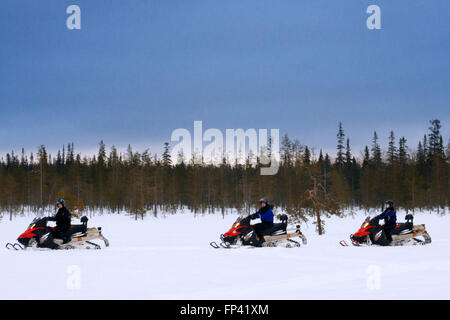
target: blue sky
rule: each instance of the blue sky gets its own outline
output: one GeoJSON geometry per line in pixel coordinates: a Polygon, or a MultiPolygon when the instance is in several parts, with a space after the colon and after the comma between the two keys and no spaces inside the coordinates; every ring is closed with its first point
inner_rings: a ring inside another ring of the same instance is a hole
{"type": "Polygon", "coordinates": [[[446,0],[418,1],[328,1],[314,0],[174,1],[110,0],[69,1],[57,0],[35,1],[2,0],[0,10],[0,153],[24,148],[30,153],[43,143],[52,151],[73,140],[76,151],[93,152],[102,138],[109,147],[113,144],[123,149],[130,143],[138,149],[149,148],[159,152],[175,128],[193,129],[193,120],[202,120],[204,128],[276,128],[310,146],[335,152],[337,124],[341,120],[355,152],[369,144],[375,129],[384,145],[392,128],[398,137],[405,136],[414,148],[428,127],[429,119],[440,118],[445,142],[449,140],[450,74],[450,2],[446,0]],[[371,3],[381,6],[382,30],[366,29],[366,9],[371,3]],[[66,8],[73,3],[81,7],[82,30],[66,29],[66,8]]]}

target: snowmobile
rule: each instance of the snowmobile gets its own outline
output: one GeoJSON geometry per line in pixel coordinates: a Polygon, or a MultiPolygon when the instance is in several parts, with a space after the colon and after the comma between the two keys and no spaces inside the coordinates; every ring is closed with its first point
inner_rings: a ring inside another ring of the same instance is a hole
{"type": "MultiPolygon", "coordinates": [[[[416,245],[420,244],[422,245],[431,243],[431,237],[427,232],[424,224],[418,225],[413,225],[413,216],[409,214],[405,216],[406,223],[397,223],[395,229],[391,231],[392,241],[388,242],[383,226],[379,224],[380,218],[374,217],[376,218],[371,219],[367,217],[359,230],[354,234],[350,235],[351,243],[355,246],[367,246],[371,245],[390,246],[416,245]]],[[[344,246],[349,246],[343,239],[339,243],[344,246]]]]}
{"type": "Polygon", "coordinates": [[[29,248],[65,249],[74,249],[78,248],[91,249],[101,249],[100,245],[91,241],[98,239],[102,240],[107,248],[109,246],[109,242],[102,234],[101,227],[95,228],[88,228],[87,225],[88,218],[84,216],[80,218],[81,224],[77,225],[72,225],[69,231],[71,238],[69,242],[63,244],[63,239],[55,238],[55,228],[53,227],[47,226],[48,221],[48,217],[39,218],[35,218],[24,232],[19,236],[17,240],[20,243],[6,243],[6,249],[23,250],[29,248]]]}
{"type": "Polygon", "coordinates": [[[236,221],[233,224],[230,230],[220,236],[221,240],[220,245],[213,241],[209,244],[215,249],[224,248],[237,248],[242,246],[265,247],[271,247],[284,246],[288,248],[301,246],[301,243],[295,240],[296,237],[300,238],[303,244],[307,244],[307,239],[300,231],[300,226],[297,225],[295,230],[287,230],[288,222],[287,224],[288,218],[285,214],[278,216],[282,223],[274,223],[273,227],[265,231],[264,234],[263,239],[258,239],[257,235],[253,227],[250,223],[251,219],[250,216],[244,217],[238,217],[236,221]]]}

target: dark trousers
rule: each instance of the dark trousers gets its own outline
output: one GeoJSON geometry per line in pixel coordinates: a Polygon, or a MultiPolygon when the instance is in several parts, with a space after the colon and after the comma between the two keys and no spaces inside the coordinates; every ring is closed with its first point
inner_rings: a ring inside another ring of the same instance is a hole
{"type": "Polygon", "coordinates": [[[254,228],[256,233],[257,233],[259,239],[261,240],[263,237],[264,231],[273,227],[273,222],[264,222],[263,220],[263,222],[253,225],[253,229],[254,228]]]}
{"type": "Polygon", "coordinates": [[[57,228],[53,233],[53,237],[56,238],[62,239],[64,244],[70,241],[71,239],[70,231],[69,230],[65,230],[59,229],[57,228]]]}
{"type": "Polygon", "coordinates": [[[384,231],[386,235],[387,240],[390,242],[392,241],[392,236],[391,234],[394,229],[395,229],[396,225],[396,223],[388,223],[384,225],[384,231]]]}

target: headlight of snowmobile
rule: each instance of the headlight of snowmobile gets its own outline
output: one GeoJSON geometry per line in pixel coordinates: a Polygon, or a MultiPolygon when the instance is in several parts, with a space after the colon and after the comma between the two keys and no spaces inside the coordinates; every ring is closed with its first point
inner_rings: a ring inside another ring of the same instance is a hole
{"type": "Polygon", "coordinates": [[[362,227],[363,228],[365,228],[370,224],[367,222],[363,224],[362,227]]]}
{"type": "Polygon", "coordinates": [[[28,229],[33,229],[35,226],[35,224],[31,224],[28,229]]]}
{"type": "Polygon", "coordinates": [[[238,227],[240,224],[240,222],[236,222],[234,225],[234,228],[238,227]]]}

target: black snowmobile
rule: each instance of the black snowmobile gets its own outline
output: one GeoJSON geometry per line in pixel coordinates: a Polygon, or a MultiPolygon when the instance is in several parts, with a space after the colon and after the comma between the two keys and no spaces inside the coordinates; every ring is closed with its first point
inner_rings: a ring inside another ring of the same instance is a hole
{"type": "Polygon", "coordinates": [[[214,248],[231,248],[243,246],[266,247],[274,247],[278,246],[293,247],[298,247],[302,244],[292,238],[297,237],[301,239],[303,244],[307,244],[307,239],[300,231],[300,226],[296,225],[296,230],[290,232],[287,230],[288,224],[288,217],[285,215],[280,215],[281,223],[274,223],[273,227],[264,231],[264,239],[258,239],[255,231],[252,225],[250,224],[251,218],[250,216],[244,217],[239,217],[232,226],[230,230],[220,236],[221,240],[220,245],[213,241],[209,244],[214,248]]]}
{"type": "Polygon", "coordinates": [[[17,239],[19,243],[7,243],[5,248],[17,250],[29,248],[65,249],[72,249],[81,248],[88,249],[92,248],[97,249],[101,249],[100,245],[91,241],[98,239],[103,240],[105,246],[109,246],[109,242],[102,234],[101,227],[95,228],[88,228],[87,226],[88,218],[84,216],[80,220],[82,224],[76,225],[72,225],[69,231],[71,238],[69,242],[63,244],[63,240],[55,237],[55,228],[53,227],[47,226],[48,221],[48,217],[39,218],[35,218],[24,232],[17,239]]]}
{"type": "MultiPolygon", "coordinates": [[[[359,230],[354,234],[350,235],[351,243],[356,246],[368,245],[395,246],[425,244],[431,243],[431,238],[427,232],[424,224],[418,225],[413,225],[413,216],[409,214],[405,216],[406,223],[397,223],[395,229],[391,231],[392,238],[392,242],[388,242],[383,226],[379,224],[380,218],[373,218],[367,217],[359,230]]],[[[343,239],[339,243],[344,246],[349,246],[343,239]]]]}

